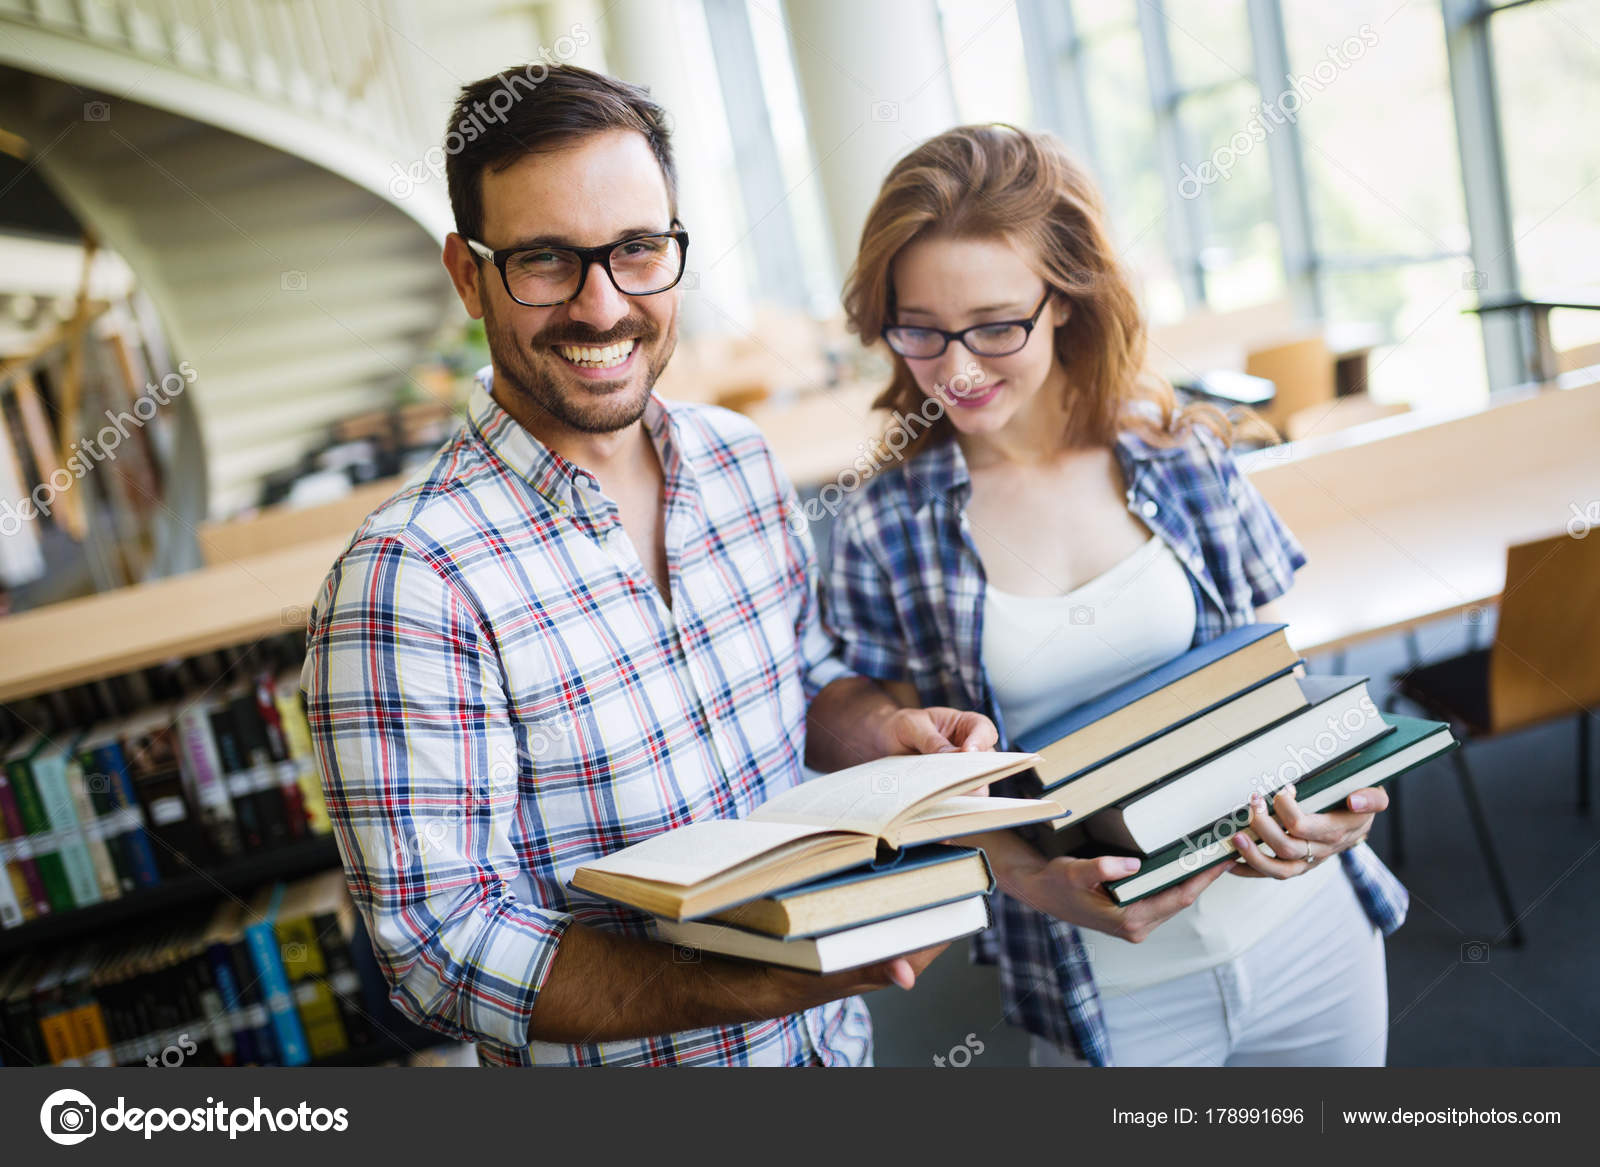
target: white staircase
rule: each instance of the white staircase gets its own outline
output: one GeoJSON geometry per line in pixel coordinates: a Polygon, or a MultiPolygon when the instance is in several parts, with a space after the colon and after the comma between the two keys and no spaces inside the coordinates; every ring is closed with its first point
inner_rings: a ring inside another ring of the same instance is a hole
{"type": "Polygon", "coordinates": [[[203,455],[205,510],[222,517],[254,502],[262,476],[294,463],[336,418],[393,402],[442,324],[459,318],[438,251],[451,222],[443,177],[390,186],[443,132],[402,75],[400,46],[412,43],[408,5],[397,0],[228,0],[0,0],[0,126],[28,139],[32,162],[81,219],[127,261],[161,312],[175,358],[189,361],[199,376],[186,395],[196,412],[203,455]]]}

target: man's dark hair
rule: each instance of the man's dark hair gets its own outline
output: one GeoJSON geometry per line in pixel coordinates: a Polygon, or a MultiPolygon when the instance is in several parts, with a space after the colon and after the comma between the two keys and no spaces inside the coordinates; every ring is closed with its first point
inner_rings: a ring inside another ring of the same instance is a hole
{"type": "Polygon", "coordinates": [[[485,169],[501,170],[530,154],[556,149],[591,135],[618,129],[634,130],[644,135],[663,172],[672,216],[677,212],[677,186],[666,114],[641,87],[576,66],[534,63],[521,70],[508,70],[472,83],[462,88],[451,114],[445,136],[447,184],[458,234],[479,240],[483,222],[482,177],[485,169]]]}

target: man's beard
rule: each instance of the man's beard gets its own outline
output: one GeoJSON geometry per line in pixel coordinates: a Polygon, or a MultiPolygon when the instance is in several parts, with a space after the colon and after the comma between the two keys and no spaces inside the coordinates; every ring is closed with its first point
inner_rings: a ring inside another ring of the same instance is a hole
{"type": "Polygon", "coordinates": [[[485,304],[485,334],[497,375],[496,388],[534,406],[570,430],[595,434],[616,432],[637,422],[646,409],[654,383],[672,356],[676,342],[676,319],[669,324],[663,342],[661,330],[645,316],[628,316],[603,333],[571,323],[553,326],[522,343],[513,330],[497,321],[492,310],[485,304]],[[551,362],[566,363],[552,348],[558,343],[602,347],[636,337],[638,359],[646,361],[643,378],[631,368],[627,376],[638,382],[637,387],[601,393],[586,391],[579,386],[604,382],[585,382],[576,377],[562,378],[551,362]]]}

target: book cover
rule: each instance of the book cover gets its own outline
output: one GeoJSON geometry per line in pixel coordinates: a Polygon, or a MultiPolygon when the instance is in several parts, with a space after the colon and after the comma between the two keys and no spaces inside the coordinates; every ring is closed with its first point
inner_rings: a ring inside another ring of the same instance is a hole
{"type": "Polygon", "coordinates": [[[65,753],[65,776],[72,807],[80,827],[95,875],[102,901],[119,898],[123,891],[123,882],[117,859],[112,850],[110,825],[101,815],[89,787],[90,776],[84,765],[83,752],[78,744],[65,753]]]}
{"type": "Polygon", "coordinates": [[[224,785],[230,799],[242,846],[248,851],[259,850],[266,842],[265,830],[257,797],[256,776],[248,766],[235,727],[232,709],[226,702],[219,702],[205,713],[206,719],[219,761],[224,785]]]}
{"type": "MultiPolygon", "coordinates": [[[[1305,809],[1315,814],[1339,803],[1353,791],[1369,786],[1381,786],[1458,746],[1445,724],[1396,714],[1383,713],[1390,731],[1345,759],[1297,782],[1295,799],[1305,809]]],[[[1228,824],[1219,824],[1193,837],[1182,839],[1144,859],[1138,873],[1104,885],[1116,903],[1126,906],[1215,865],[1236,858],[1232,836],[1249,821],[1243,807],[1228,824]]]]}
{"type": "Polygon", "coordinates": [[[255,917],[243,926],[244,937],[260,986],[261,994],[271,1021],[280,1063],[286,1066],[306,1065],[310,1060],[310,1049],[284,965],[276,932],[276,917],[285,889],[281,882],[255,901],[250,912],[255,917]]]}
{"type": "Polygon", "coordinates": [[[909,848],[834,875],[826,876],[717,913],[711,921],[787,939],[803,939],[846,928],[861,926],[995,890],[994,876],[982,849],[946,844],[926,844],[909,848]],[[929,873],[939,873],[944,879],[929,879],[929,873]]]}
{"type": "Polygon", "coordinates": [[[164,716],[158,716],[129,727],[121,751],[153,844],[152,851],[162,880],[180,877],[211,860],[216,853],[211,839],[188,800],[179,764],[177,734],[164,716]]]}
{"type": "Polygon", "coordinates": [[[0,928],[8,929],[21,925],[27,918],[18,895],[19,889],[26,892],[26,885],[18,878],[14,880],[11,866],[12,854],[3,823],[0,821],[0,928]]]}
{"type": "Polygon", "coordinates": [[[122,744],[114,739],[97,746],[93,753],[95,771],[105,779],[103,796],[118,827],[115,837],[125,858],[135,887],[156,887],[161,878],[151,841],[148,835],[144,809],[139,800],[134,782],[126,764],[122,744]]]}
{"type": "Polygon", "coordinates": [[[175,728],[177,761],[185,791],[204,830],[216,851],[224,857],[236,856],[245,850],[233,794],[230,789],[211,723],[212,709],[197,701],[188,704],[177,716],[175,728]]]}
{"type": "Polygon", "coordinates": [[[1320,675],[1301,678],[1299,682],[1309,706],[1235,743],[1231,748],[1123,800],[1084,820],[1089,833],[1100,840],[1146,854],[1164,848],[1183,833],[1199,831],[1219,817],[1230,814],[1255,791],[1269,797],[1275,791],[1329,767],[1391,729],[1370,697],[1365,677],[1320,675]]]}
{"type": "Polygon", "coordinates": [[[236,938],[229,941],[227,946],[245,1020],[252,1027],[255,1050],[260,1065],[268,1066],[281,1065],[274,1023],[266,1004],[260,979],[256,972],[249,944],[243,934],[241,913],[241,925],[236,938]]]}
{"type": "Polygon", "coordinates": [[[262,1064],[256,1045],[253,1026],[244,1006],[226,938],[221,936],[208,937],[206,956],[212,967],[212,975],[220,1001],[221,1010],[231,1031],[237,1065],[262,1064]]]}
{"type": "Polygon", "coordinates": [[[134,863],[125,840],[128,826],[113,800],[111,778],[100,765],[97,752],[103,742],[79,742],[76,752],[78,786],[74,792],[75,798],[87,799],[87,810],[79,803],[80,819],[92,822],[85,832],[101,842],[111,865],[119,896],[139,887],[134,863]]]}
{"type": "Polygon", "coordinates": [[[327,966],[312,919],[302,916],[279,917],[276,925],[282,962],[296,1002],[312,1059],[321,1059],[348,1049],[349,1044],[339,1007],[326,980],[327,966]]]}
{"type": "Polygon", "coordinates": [[[32,751],[25,751],[29,756],[14,755],[7,760],[6,767],[19,810],[33,851],[33,860],[53,911],[70,911],[76,906],[67,877],[65,865],[58,850],[57,840],[51,828],[32,773],[31,753],[36,752],[39,745],[36,741],[32,751]]]}
{"type": "Polygon", "coordinates": [[[53,910],[42,878],[33,855],[33,846],[10,780],[8,767],[0,763],[0,820],[4,821],[8,842],[7,875],[27,919],[34,919],[49,915],[53,910]]]}
{"type": "Polygon", "coordinates": [[[299,768],[291,755],[276,700],[274,678],[270,672],[261,672],[254,679],[252,690],[257,716],[283,805],[290,836],[294,838],[304,837],[309,833],[308,814],[303,791],[299,782],[299,768]]]}
{"type": "Polygon", "coordinates": [[[229,698],[228,707],[240,761],[248,773],[254,802],[259,819],[263,845],[269,847],[280,845],[293,836],[289,809],[278,781],[278,775],[253,688],[244,688],[229,698]]]}
{"type": "Polygon", "coordinates": [[[322,834],[331,831],[332,825],[327,812],[320,774],[314,751],[311,733],[302,702],[297,674],[285,674],[278,678],[275,685],[274,698],[288,753],[295,767],[296,782],[301,791],[309,833],[322,834]]]}
{"type": "Polygon", "coordinates": [[[41,808],[49,830],[53,833],[69,890],[76,906],[83,907],[99,903],[102,897],[99,880],[77,817],[68,783],[68,751],[48,743],[35,753],[30,760],[41,808]]]}
{"type": "MultiPolygon", "coordinates": [[[[1235,628],[1092,700],[1079,705],[1017,739],[1016,749],[1041,753],[1052,744],[1070,736],[1251,645],[1283,631],[1286,624],[1252,624],[1235,628]]],[[[1234,697],[1237,692],[1217,693],[1213,705],[1234,697]]],[[[1192,710],[1184,720],[1203,714],[1209,706],[1192,710]]],[[[1259,680],[1268,680],[1286,670],[1280,668],[1259,680]]],[[[1141,739],[1123,748],[1132,748],[1148,738],[1141,739]]],[[[1163,731],[1181,722],[1161,726],[1163,731]]]]}

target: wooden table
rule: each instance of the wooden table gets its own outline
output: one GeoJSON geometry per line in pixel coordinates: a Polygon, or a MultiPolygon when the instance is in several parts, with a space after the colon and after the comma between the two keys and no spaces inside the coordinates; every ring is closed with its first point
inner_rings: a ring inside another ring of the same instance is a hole
{"type": "Polygon", "coordinates": [[[1334,650],[1496,602],[1504,585],[1506,556],[1509,545],[1560,532],[1600,501],[1600,383],[1535,391],[1441,420],[1436,414],[1414,412],[1306,442],[1250,454],[1243,463],[1252,480],[1305,547],[1309,562],[1276,606],[1290,626],[1291,641],[1303,652],[1334,650]]]}

